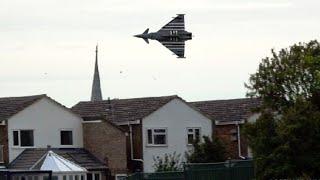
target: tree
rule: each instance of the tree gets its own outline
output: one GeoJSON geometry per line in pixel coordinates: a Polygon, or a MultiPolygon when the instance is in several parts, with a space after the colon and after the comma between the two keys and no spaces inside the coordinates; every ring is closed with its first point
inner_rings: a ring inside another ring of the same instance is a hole
{"type": "Polygon", "coordinates": [[[302,43],[296,44],[287,49],[282,49],[278,54],[272,49],[272,57],[267,57],[262,60],[256,73],[251,75],[249,80],[249,84],[245,84],[249,91],[247,94],[249,96],[262,98],[264,105],[277,111],[281,111],[285,108],[292,106],[294,104],[298,97],[307,100],[312,100],[315,102],[319,102],[320,82],[320,44],[316,41],[311,41],[308,43],[302,43]]]}
{"type": "Polygon", "coordinates": [[[198,142],[200,141],[195,141],[193,144],[193,149],[191,153],[187,153],[186,155],[187,159],[188,162],[193,163],[204,163],[221,162],[226,160],[226,151],[225,147],[221,141],[216,137],[214,137],[212,141],[210,138],[206,136],[205,136],[203,137],[204,141],[203,143],[198,142]]]}
{"type": "Polygon", "coordinates": [[[180,154],[176,154],[176,152],[172,153],[174,154],[164,154],[164,157],[160,157],[158,156],[153,158],[154,162],[155,173],[156,172],[165,172],[174,171],[178,171],[182,170],[182,167],[180,154]]]}
{"type": "Polygon", "coordinates": [[[272,50],[272,58],[264,58],[260,64],[257,72],[250,77],[249,84],[246,85],[249,90],[248,96],[261,98],[263,103],[260,109],[261,115],[255,123],[246,124],[244,128],[244,133],[248,140],[253,152],[257,175],[259,179],[290,178],[295,178],[302,177],[311,178],[320,177],[320,105],[319,101],[320,89],[320,45],[316,40],[311,42],[292,46],[288,49],[283,49],[278,53],[272,50]]]}

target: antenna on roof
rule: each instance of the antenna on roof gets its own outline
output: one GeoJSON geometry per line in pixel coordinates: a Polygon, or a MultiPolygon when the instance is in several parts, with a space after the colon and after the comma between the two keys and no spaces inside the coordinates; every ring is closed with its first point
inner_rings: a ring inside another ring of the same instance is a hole
{"type": "MultiPolygon", "coordinates": [[[[114,110],[111,99],[109,98],[111,97],[108,97],[107,102],[107,107],[106,111],[110,112],[111,114],[111,121],[115,120],[114,119],[114,110]]],[[[107,115],[105,116],[108,116],[108,112],[107,115]]]]}

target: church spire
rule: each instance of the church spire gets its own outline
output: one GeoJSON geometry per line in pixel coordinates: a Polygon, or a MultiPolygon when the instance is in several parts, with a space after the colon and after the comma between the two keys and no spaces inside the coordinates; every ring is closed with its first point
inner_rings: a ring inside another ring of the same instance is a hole
{"type": "Polygon", "coordinates": [[[98,45],[96,45],[96,50],[95,65],[93,81],[92,87],[91,100],[92,101],[97,101],[102,100],[102,96],[100,84],[100,79],[98,65],[98,45]]]}

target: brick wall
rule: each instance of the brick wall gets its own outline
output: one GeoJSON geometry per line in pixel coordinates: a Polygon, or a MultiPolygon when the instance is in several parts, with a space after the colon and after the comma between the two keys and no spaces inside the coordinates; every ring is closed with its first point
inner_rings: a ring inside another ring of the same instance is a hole
{"type": "Polygon", "coordinates": [[[4,162],[6,166],[9,162],[7,161],[9,161],[8,150],[8,134],[7,125],[0,125],[0,145],[4,145],[4,162]]]}
{"type": "Polygon", "coordinates": [[[127,165],[126,142],[126,134],[122,131],[117,128],[113,125],[104,121],[100,123],[83,123],[84,148],[91,152],[94,155],[102,161],[107,163],[107,165],[110,169],[112,175],[119,173],[127,173],[127,165]]]}
{"type": "MultiPolygon", "coordinates": [[[[131,125],[132,127],[132,133],[133,151],[133,158],[136,159],[141,159],[143,158],[143,154],[142,145],[143,147],[142,138],[142,125],[140,124],[134,124],[136,125],[131,125]]],[[[127,160],[128,168],[131,173],[138,171],[142,171],[143,169],[143,163],[138,161],[132,161],[131,158],[131,144],[130,140],[129,129],[128,125],[121,125],[120,127],[123,129],[127,132],[128,132],[127,141],[127,160]]]]}
{"type": "MultiPolygon", "coordinates": [[[[224,143],[226,146],[227,153],[227,157],[233,159],[240,159],[238,152],[238,148],[237,131],[237,126],[233,124],[231,125],[216,125],[215,128],[215,135],[221,139],[224,143]]],[[[240,133],[241,141],[241,155],[245,157],[247,156],[247,142],[243,135],[241,134],[240,133]]]]}

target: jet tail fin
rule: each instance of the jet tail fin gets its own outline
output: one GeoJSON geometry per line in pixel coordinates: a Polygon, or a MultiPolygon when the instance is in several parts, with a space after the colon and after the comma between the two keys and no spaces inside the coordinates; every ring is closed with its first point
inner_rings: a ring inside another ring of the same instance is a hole
{"type": "Polygon", "coordinates": [[[143,38],[146,43],[149,44],[149,42],[147,38],[143,38]]]}
{"type": "Polygon", "coordinates": [[[149,28],[147,28],[143,33],[143,34],[147,34],[149,30],[149,28]]]}

